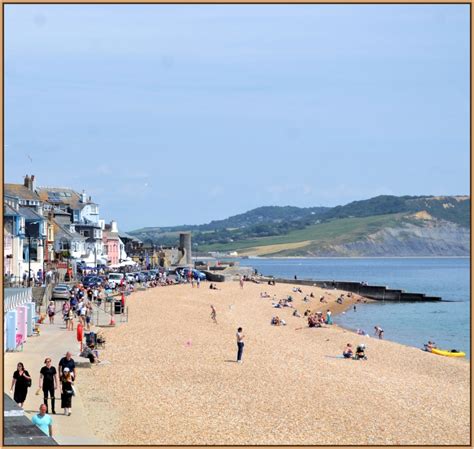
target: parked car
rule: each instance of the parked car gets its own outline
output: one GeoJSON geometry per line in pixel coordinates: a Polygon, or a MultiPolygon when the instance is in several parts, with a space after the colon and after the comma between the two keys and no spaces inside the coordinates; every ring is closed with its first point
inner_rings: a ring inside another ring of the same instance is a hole
{"type": "Polygon", "coordinates": [[[108,276],[109,283],[111,280],[117,284],[120,284],[120,282],[124,277],[125,276],[124,273],[110,273],[108,276]]]}
{"type": "MultiPolygon", "coordinates": [[[[198,270],[194,269],[192,269],[192,274],[194,279],[197,280],[198,278],[201,280],[206,280],[206,275],[198,270]]],[[[190,268],[186,267],[180,271],[180,275],[182,272],[182,274],[186,279],[188,276],[188,274],[190,270],[190,268]]]]}
{"type": "Polygon", "coordinates": [[[134,283],[136,281],[134,273],[126,273],[125,276],[125,280],[129,283],[134,283]]]}
{"type": "Polygon", "coordinates": [[[153,277],[152,274],[147,271],[143,271],[139,273],[144,277],[145,281],[151,281],[153,277]]]}
{"type": "Polygon", "coordinates": [[[97,276],[89,275],[88,274],[82,281],[82,283],[86,288],[91,287],[96,287],[101,286],[103,282],[101,278],[97,276]]]}
{"type": "Polygon", "coordinates": [[[64,284],[62,285],[58,285],[53,288],[52,293],[52,300],[69,300],[70,298],[70,292],[69,288],[65,285],[64,284]]]}
{"type": "Polygon", "coordinates": [[[134,273],[137,282],[146,282],[148,280],[148,276],[143,272],[136,272],[138,273],[134,273]]]}

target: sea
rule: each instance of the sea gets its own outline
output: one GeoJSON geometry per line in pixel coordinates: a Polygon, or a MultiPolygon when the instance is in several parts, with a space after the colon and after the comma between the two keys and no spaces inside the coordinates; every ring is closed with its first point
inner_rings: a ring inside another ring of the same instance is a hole
{"type": "Polygon", "coordinates": [[[424,293],[430,296],[438,296],[442,298],[442,302],[421,302],[417,303],[378,301],[368,304],[357,304],[356,310],[350,309],[334,318],[335,323],[345,328],[353,330],[361,329],[372,335],[375,324],[381,326],[384,330],[385,339],[420,348],[429,340],[433,341],[441,348],[450,350],[455,349],[463,351],[470,359],[470,258],[290,258],[259,258],[239,259],[240,265],[253,267],[265,275],[293,279],[295,275],[300,279],[352,281],[362,281],[372,285],[381,285],[414,293],[424,293]]]}

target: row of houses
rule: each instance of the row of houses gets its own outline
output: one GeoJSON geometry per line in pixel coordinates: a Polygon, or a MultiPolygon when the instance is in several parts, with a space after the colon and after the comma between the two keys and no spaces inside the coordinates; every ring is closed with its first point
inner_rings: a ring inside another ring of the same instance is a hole
{"type": "Polygon", "coordinates": [[[52,187],[37,187],[35,176],[26,175],[22,184],[4,184],[4,273],[17,279],[21,279],[24,273],[31,269],[35,274],[39,270],[46,271],[52,268],[67,268],[81,260],[89,266],[106,265],[117,265],[127,260],[126,247],[139,248],[143,245],[140,241],[126,234],[119,234],[116,220],[108,223],[101,219],[99,207],[85,191],[79,193],[70,188],[52,187]]]}

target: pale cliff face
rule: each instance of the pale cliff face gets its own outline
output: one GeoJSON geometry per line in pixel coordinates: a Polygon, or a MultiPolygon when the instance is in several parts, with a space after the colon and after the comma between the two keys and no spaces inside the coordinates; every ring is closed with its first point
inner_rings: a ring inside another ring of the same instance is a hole
{"type": "Polygon", "coordinates": [[[387,257],[420,256],[470,256],[469,244],[470,240],[470,230],[450,222],[430,219],[422,221],[417,225],[409,223],[404,223],[399,227],[387,227],[359,240],[343,244],[325,244],[318,247],[317,245],[282,252],[277,254],[283,256],[294,256],[349,257],[387,257]]]}

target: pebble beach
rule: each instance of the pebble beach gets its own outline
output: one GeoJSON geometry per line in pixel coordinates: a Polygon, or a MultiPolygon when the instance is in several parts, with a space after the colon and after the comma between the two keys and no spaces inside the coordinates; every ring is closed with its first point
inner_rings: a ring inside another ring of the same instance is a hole
{"type": "Polygon", "coordinates": [[[335,302],[341,291],[301,286],[303,293],[293,293],[291,284],[268,285],[245,282],[243,290],[236,281],[216,284],[220,290],[210,290],[208,282],[195,289],[188,284],[155,288],[134,293],[127,298],[129,321],[114,328],[105,329],[107,344],[100,357],[108,362],[81,371],[80,391],[91,431],[109,444],[200,445],[470,445],[470,397],[469,364],[466,360],[443,357],[388,341],[358,335],[335,325],[319,328],[308,328],[306,317],[293,317],[291,308],[274,309],[271,298],[263,299],[259,294],[265,291],[279,299],[291,295],[301,316],[305,310],[341,313],[352,306],[355,298],[345,300],[342,306],[335,302]],[[368,360],[360,361],[339,358],[347,342],[366,344],[368,360]],[[245,344],[242,364],[236,364],[236,330],[240,325],[243,329],[245,344]],[[286,320],[287,326],[270,326],[270,319],[276,315],[286,320]],[[210,319],[211,303],[217,310],[217,325],[210,319]],[[301,300],[311,292],[316,296],[306,303],[301,300]],[[322,294],[328,301],[328,305],[318,302],[322,294]]]}

